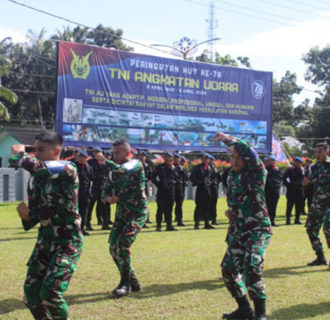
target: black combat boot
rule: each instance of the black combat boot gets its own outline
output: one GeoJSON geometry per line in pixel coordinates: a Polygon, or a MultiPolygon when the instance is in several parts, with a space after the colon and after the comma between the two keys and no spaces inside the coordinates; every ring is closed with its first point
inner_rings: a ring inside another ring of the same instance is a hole
{"type": "Polygon", "coordinates": [[[264,299],[254,299],[255,313],[255,320],[267,320],[266,313],[266,303],[265,305],[266,300],[264,299]]]}
{"type": "Polygon", "coordinates": [[[169,225],[171,224],[167,225],[166,231],[179,231],[171,225],[169,225]]]}
{"type": "Polygon", "coordinates": [[[122,275],[121,276],[121,280],[118,286],[112,292],[115,296],[120,297],[126,296],[126,295],[130,294],[132,290],[130,280],[130,274],[124,274],[122,275]]]}
{"type": "Polygon", "coordinates": [[[215,227],[214,227],[207,222],[205,222],[204,230],[205,229],[215,229],[215,227]]]}
{"type": "Polygon", "coordinates": [[[134,271],[133,270],[130,274],[130,280],[132,291],[135,292],[141,291],[141,289],[142,289],[140,284],[136,276],[134,271]]]}
{"type": "Polygon", "coordinates": [[[223,319],[242,320],[253,320],[254,318],[254,313],[250,305],[246,295],[244,296],[236,299],[236,300],[238,304],[238,309],[231,313],[227,314],[223,314],[223,319]]]}
{"type": "Polygon", "coordinates": [[[327,261],[325,257],[323,252],[319,252],[321,253],[317,253],[317,258],[313,261],[307,264],[307,266],[314,266],[327,265],[327,261]]]}

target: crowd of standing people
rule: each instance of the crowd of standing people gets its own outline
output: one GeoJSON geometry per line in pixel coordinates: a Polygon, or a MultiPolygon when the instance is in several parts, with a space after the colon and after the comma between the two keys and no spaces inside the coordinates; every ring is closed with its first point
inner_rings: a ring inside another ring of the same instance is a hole
{"type": "Polygon", "coordinates": [[[216,134],[214,140],[227,144],[231,165],[221,174],[215,164],[213,154],[202,153],[200,164],[193,167],[190,174],[184,166],[186,159],[182,154],[166,151],[163,156],[164,162],[155,167],[146,159],[146,150],[138,150],[132,160],[129,142],[122,140],[114,143],[112,153],[94,146],[91,160],[85,150],[76,149],[71,160],[61,161],[60,157],[63,144],[63,138],[54,132],[44,132],[36,137],[34,156],[27,154],[23,145],[12,146],[13,157],[9,160],[12,166],[23,168],[31,173],[28,191],[29,199],[28,204],[20,203],[17,209],[22,221],[24,229],[28,230],[40,223],[37,243],[28,264],[28,270],[24,286],[25,301],[35,319],[68,319],[68,307],[63,297],[80,256],[85,236],[89,235],[88,231],[94,231],[91,224],[93,209],[96,203],[97,222],[103,230],[111,230],[109,240],[109,250],[120,274],[120,283],[112,292],[118,297],[126,296],[132,291],[140,291],[141,287],[131,263],[131,247],[139,232],[151,222],[148,205],[149,181],[157,187],[156,231],[162,232],[162,223],[166,222],[166,231],[175,231],[184,226],[183,207],[188,180],[196,187],[195,196],[194,229],[199,230],[202,221],[205,229],[213,229],[217,223],[217,203],[221,181],[227,197],[228,208],[225,213],[229,220],[228,232],[226,240],[228,246],[221,265],[224,283],[238,305],[238,310],[223,315],[223,319],[266,319],[266,295],[264,281],[262,276],[264,257],[272,235],[272,226],[276,228],[276,210],[282,184],[286,187],[287,204],[286,225],[290,224],[291,212],[295,205],[295,224],[301,224],[300,217],[304,212],[306,198],[309,212],[306,224],[307,232],[313,249],[318,257],[308,266],[327,265],[319,232],[322,227],[330,248],[330,177],[329,146],[325,143],[317,145],[315,152],[317,162],[302,168],[303,160],[298,156],[283,174],[276,166],[274,156],[269,156],[263,161],[248,143],[220,132],[216,134]],[[113,223],[110,213],[112,204],[117,204],[113,223]],[[172,214],[174,205],[175,221],[178,225],[174,227],[172,214]],[[254,304],[254,309],[250,306],[248,295],[254,304]]]}

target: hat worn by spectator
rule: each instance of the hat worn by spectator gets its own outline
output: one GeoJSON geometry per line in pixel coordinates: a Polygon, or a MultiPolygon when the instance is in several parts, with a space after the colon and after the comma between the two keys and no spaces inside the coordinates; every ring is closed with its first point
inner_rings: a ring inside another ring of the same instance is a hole
{"type": "Polygon", "coordinates": [[[105,154],[112,155],[112,151],[110,150],[105,150],[105,154]]]}
{"type": "Polygon", "coordinates": [[[303,159],[302,158],[297,156],[297,157],[294,158],[294,161],[299,161],[297,162],[303,163],[303,159]]]}
{"type": "Polygon", "coordinates": [[[140,155],[146,156],[146,151],[144,150],[138,150],[137,154],[138,153],[140,155]]]}
{"type": "Polygon", "coordinates": [[[216,160],[214,156],[210,154],[209,157],[210,160],[215,161],[216,160]]]}
{"type": "Polygon", "coordinates": [[[77,149],[76,152],[80,155],[87,158],[88,156],[87,152],[85,152],[85,151],[81,149],[77,149]]]}
{"type": "Polygon", "coordinates": [[[209,153],[205,152],[203,154],[202,152],[202,157],[205,158],[211,159],[210,158],[211,155],[209,153]]]}
{"type": "Polygon", "coordinates": [[[168,151],[165,151],[164,154],[166,156],[173,157],[173,156],[172,152],[168,151]]]}
{"type": "Polygon", "coordinates": [[[95,147],[94,146],[92,150],[95,151],[102,152],[102,149],[100,147],[96,146],[95,147]]]}
{"type": "Polygon", "coordinates": [[[182,156],[178,153],[174,153],[174,157],[175,157],[180,159],[181,157],[182,156]]]}
{"type": "Polygon", "coordinates": [[[268,157],[270,161],[271,160],[274,160],[275,162],[276,158],[274,155],[272,155],[268,157]]]}

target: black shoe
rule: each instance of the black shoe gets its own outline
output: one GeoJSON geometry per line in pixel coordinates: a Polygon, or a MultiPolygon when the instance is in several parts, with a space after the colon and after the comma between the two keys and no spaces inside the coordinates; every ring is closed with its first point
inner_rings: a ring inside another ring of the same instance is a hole
{"type": "Polygon", "coordinates": [[[113,221],[110,220],[109,223],[109,225],[113,225],[113,221]]]}
{"type": "Polygon", "coordinates": [[[146,222],[146,223],[151,224],[152,222],[152,221],[148,219],[146,222]]]}
{"type": "Polygon", "coordinates": [[[156,229],[156,231],[161,232],[162,231],[162,227],[161,226],[157,226],[156,229]]]}
{"type": "Polygon", "coordinates": [[[319,254],[317,258],[313,261],[307,264],[307,266],[314,266],[327,265],[327,261],[323,253],[321,254],[319,254]]]}
{"type": "Polygon", "coordinates": [[[204,229],[214,229],[216,228],[209,224],[207,225],[205,225],[204,229]]]}
{"type": "Polygon", "coordinates": [[[91,234],[87,232],[88,231],[83,230],[82,232],[84,236],[89,236],[91,234]]]}
{"type": "Polygon", "coordinates": [[[215,220],[213,220],[212,223],[212,225],[219,225],[219,223],[215,220]]]}
{"type": "Polygon", "coordinates": [[[172,226],[167,226],[166,231],[179,231],[177,229],[172,226]]]}
{"type": "Polygon", "coordinates": [[[118,297],[122,297],[127,295],[131,293],[132,290],[131,285],[129,279],[128,280],[122,279],[120,283],[117,288],[112,291],[113,294],[118,297]]]}
{"type": "Polygon", "coordinates": [[[132,292],[137,292],[142,290],[141,286],[136,276],[134,271],[132,271],[130,275],[130,280],[132,292]]]}
{"type": "Polygon", "coordinates": [[[231,313],[227,314],[223,314],[223,319],[242,320],[253,320],[254,318],[254,313],[252,309],[252,308],[245,309],[239,308],[238,309],[231,313]]]}
{"type": "Polygon", "coordinates": [[[279,227],[279,225],[275,223],[272,223],[272,226],[275,227],[279,227]]]}
{"type": "Polygon", "coordinates": [[[255,313],[255,320],[267,320],[266,313],[266,300],[264,299],[260,299],[256,298],[258,299],[254,299],[255,313]]]}
{"type": "Polygon", "coordinates": [[[303,223],[299,221],[295,221],[294,224],[297,224],[301,225],[303,223]]]}
{"type": "Polygon", "coordinates": [[[292,223],[290,221],[286,221],[286,225],[290,225],[292,223]]]}
{"type": "Polygon", "coordinates": [[[143,228],[148,228],[150,227],[146,224],[144,224],[143,228]]]}
{"type": "Polygon", "coordinates": [[[102,225],[102,230],[111,230],[111,228],[109,226],[105,225],[103,227],[102,225]]]}
{"type": "Polygon", "coordinates": [[[196,230],[200,230],[200,225],[196,223],[195,224],[194,229],[196,230]]]}
{"type": "Polygon", "coordinates": [[[90,226],[86,226],[85,229],[89,231],[93,231],[94,229],[89,225],[90,226]]]}
{"type": "Polygon", "coordinates": [[[177,226],[183,227],[186,226],[184,223],[180,222],[178,222],[177,226]]]}

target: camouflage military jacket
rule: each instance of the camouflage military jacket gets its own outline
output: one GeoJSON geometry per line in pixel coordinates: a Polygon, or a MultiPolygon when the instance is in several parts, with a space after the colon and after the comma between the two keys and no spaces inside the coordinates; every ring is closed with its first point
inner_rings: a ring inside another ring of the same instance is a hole
{"type": "Polygon", "coordinates": [[[230,170],[227,181],[228,185],[227,190],[227,197],[228,207],[232,209],[232,215],[230,221],[229,232],[232,234],[240,234],[254,230],[263,230],[271,232],[271,225],[265,200],[265,192],[266,170],[262,162],[254,150],[246,142],[230,137],[231,138],[225,141],[226,145],[238,144],[242,152],[244,157],[248,158],[249,154],[255,155],[249,159],[245,164],[245,167],[238,171],[230,170]]]}
{"type": "Polygon", "coordinates": [[[110,160],[106,160],[106,165],[110,170],[110,174],[111,178],[109,177],[105,186],[103,197],[110,197],[114,195],[118,197],[116,216],[116,219],[124,220],[128,220],[137,215],[147,215],[147,200],[145,192],[145,178],[143,165],[139,160],[132,160],[121,165],[117,164],[110,160]]]}
{"type": "Polygon", "coordinates": [[[20,153],[9,159],[10,165],[14,167],[21,167],[30,172],[31,176],[30,183],[30,187],[28,191],[29,198],[30,222],[23,222],[24,229],[29,230],[40,221],[39,238],[60,244],[72,244],[72,240],[83,242],[80,227],[81,219],[77,209],[77,201],[79,182],[76,166],[71,162],[63,162],[58,172],[54,172],[54,164],[58,164],[62,162],[50,161],[40,161],[25,153],[20,153]]]}
{"type": "Polygon", "coordinates": [[[329,206],[330,204],[330,162],[328,159],[326,162],[322,164],[318,162],[314,165],[312,166],[310,180],[313,187],[314,192],[313,201],[329,206]]]}

